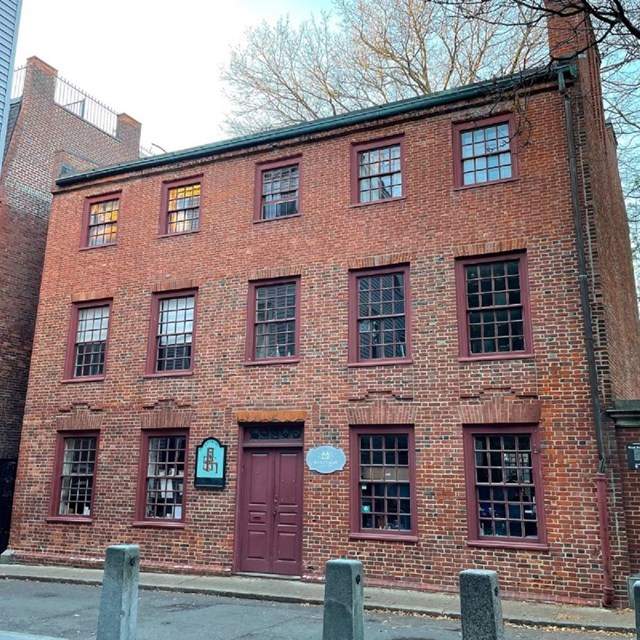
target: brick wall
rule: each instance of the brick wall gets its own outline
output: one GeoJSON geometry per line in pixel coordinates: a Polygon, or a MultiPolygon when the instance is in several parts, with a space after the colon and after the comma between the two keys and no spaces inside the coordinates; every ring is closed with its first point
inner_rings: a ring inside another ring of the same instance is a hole
{"type": "Polygon", "coordinates": [[[21,108],[2,167],[0,221],[3,232],[0,236],[0,269],[3,294],[0,303],[0,457],[13,458],[17,456],[41,273],[52,190],[62,164],[84,171],[104,164],[113,164],[138,157],[140,124],[123,113],[119,118],[116,139],[53,102],[57,71],[37,58],[30,58],[28,62],[21,108]]]}
{"type": "Polygon", "coordinates": [[[37,306],[37,282],[33,282],[41,272],[44,253],[43,249],[46,237],[46,220],[33,216],[26,216],[3,203],[0,209],[0,221],[3,231],[0,235],[0,254],[4,263],[1,277],[3,294],[0,306],[0,459],[15,459],[17,455],[27,382],[31,346],[37,306]],[[34,246],[42,247],[40,252],[32,250],[34,246]]]}
{"type": "Polygon", "coordinates": [[[453,190],[452,123],[512,108],[495,100],[426,112],[262,149],[153,169],[66,189],[54,199],[25,421],[11,547],[22,561],[98,565],[106,545],[126,539],[141,544],[144,568],[221,573],[233,571],[239,446],[243,425],[236,418],[241,411],[296,411],[304,413],[304,450],[329,443],[347,452],[346,470],[326,476],[304,470],[303,576],[320,578],[327,559],[344,555],[364,561],[369,583],[454,591],[460,568],[498,569],[505,594],[535,599],[598,603],[603,591],[594,475],[597,465],[581,316],[562,101],[555,87],[531,92],[518,137],[520,178],[511,182],[453,190]],[[539,414],[548,550],[473,547],[468,544],[461,425],[475,415],[490,423],[539,414]],[[534,346],[533,357],[469,362],[459,361],[454,263],[457,257],[525,249],[528,257],[534,346]],[[349,424],[408,419],[413,421],[416,447],[417,541],[350,539],[349,424]],[[226,490],[214,493],[194,489],[190,476],[184,529],[134,527],[141,429],[150,413],[188,412],[190,450],[211,435],[229,446],[226,490]],[[368,264],[393,264],[410,263],[413,364],[366,367],[347,367],[348,270],[368,264]],[[249,367],[244,364],[248,280],[283,273],[301,276],[300,362],[249,367]],[[52,450],[59,429],[86,428],[89,423],[101,432],[95,507],[91,524],[47,523],[54,458],[33,453],[52,450]],[[198,316],[194,374],[162,379],[144,377],[152,292],[178,286],[198,287],[198,316]],[[352,143],[403,133],[406,156],[406,199],[356,207],[350,205],[349,155],[352,143]],[[62,383],[72,301],[113,297],[106,379],[91,383],[62,383]],[[302,152],[302,216],[253,224],[255,162],[278,159],[302,152]],[[201,231],[188,235],[158,238],[158,216],[163,180],[202,174],[201,231]],[[117,245],[78,252],[85,197],[122,189],[117,245]]]}
{"type": "MultiPolygon", "coordinates": [[[[578,165],[580,176],[581,205],[584,217],[585,244],[598,375],[600,399],[605,408],[610,408],[616,400],[640,398],[640,333],[629,239],[629,228],[617,165],[615,138],[612,131],[605,126],[599,75],[599,57],[596,49],[591,49],[578,61],[579,83],[572,97],[577,131],[578,165]]],[[[615,533],[612,540],[617,592],[624,592],[626,576],[639,570],[637,558],[640,553],[640,540],[633,534],[636,514],[640,508],[637,496],[640,489],[640,475],[628,471],[620,461],[624,459],[626,431],[615,431],[612,420],[604,418],[604,441],[609,491],[609,526],[615,533]]]]}

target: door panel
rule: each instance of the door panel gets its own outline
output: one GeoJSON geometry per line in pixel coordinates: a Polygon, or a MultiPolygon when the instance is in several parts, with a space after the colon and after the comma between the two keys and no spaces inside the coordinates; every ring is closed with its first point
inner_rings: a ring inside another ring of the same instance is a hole
{"type": "Polygon", "coordinates": [[[242,570],[257,572],[268,572],[271,541],[271,528],[270,523],[272,519],[273,488],[272,471],[273,464],[269,451],[254,451],[247,454],[244,460],[245,471],[243,477],[245,492],[245,503],[243,511],[249,517],[242,518],[246,523],[243,527],[243,544],[244,554],[242,570]]]}
{"type": "MultiPolygon", "coordinates": [[[[292,568],[291,563],[297,563],[298,536],[295,534],[281,533],[277,535],[276,553],[277,557],[276,565],[284,569],[292,568]]],[[[282,573],[286,573],[286,571],[282,571],[282,573]]]]}
{"type": "Polygon", "coordinates": [[[276,452],[275,463],[275,493],[276,513],[274,526],[275,540],[273,560],[273,572],[280,574],[291,575],[299,574],[301,569],[302,497],[302,479],[303,475],[302,454],[301,450],[283,450],[276,452]]]}
{"type": "Polygon", "coordinates": [[[244,571],[290,575],[301,574],[303,457],[301,449],[274,449],[244,450],[240,518],[239,522],[241,546],[239,564],[239,570],[244,571]]]}

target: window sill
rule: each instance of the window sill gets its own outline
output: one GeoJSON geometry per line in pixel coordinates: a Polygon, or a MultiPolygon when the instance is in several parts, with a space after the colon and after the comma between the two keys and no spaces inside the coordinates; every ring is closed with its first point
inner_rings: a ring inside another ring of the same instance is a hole
{"type": "Polygon", "coordinates": [[[453,191],[465,191],[471,189],[498,184],[510,183],[519,181],[520,177],[517,175],[510,178],[476,183],[468,185],[458,185],[454,186],[453,191]]]}
{"type": "Polygon", "coordinates": [[[156,379],[178,377],[184,377],[193,376],[194,372],[193,370],[187,370],[183,371],[158,372],[154,373],[147,373],[143,375],[143,379],[156,379]]]}
{"type": "Polygon", "coordinates": [[[531,352],[517,352],[519,353],[490,354],[474,356],[461,356],[458,358],[459,362],[477,362],[499,360],[529,359],[533,359],[536,355],[531,352]]]}
{"type": "Polygon", "coordinates": [[[159,239],[169,238],[173,237],[186,236],[196,234],[200,232],[200,227],[198,229],[180,232],[170,233],[166,233],[158,234],[157,237],[159,239]]]}
{"type": "Polygon", "coordinates": [[[61,384],[68,384],[87,383],[104,381],[106,376],[102,376],[91,376],[72,378],[65,378],[61,380],[61,384]]]}
{"type": "Polygon", "coordinates": [[[521,541],[512,540],[504,539],[506,540],[489,539],[485,540],[481,539],[479,540],[469,540],[466,542],[467,546],[473,547],[496,548],[501,548],[516,549],[538,551],[548,551],[549,547],[548,544],[534,541],[528,543],[525,538],[521,541]]]}
{"type": "Polygon", "coordinates": [[[94,520],[90,517],[84,516],[50,516],[46,518],[46,522],[53,523],[80,524],[92,524],[94,520]]]}
{"type": "Polygon", "coordinates": [[[88,251],[96,249],[100,249],[105,248],[118,246],[116,242],[112,242],[110,243],[106,243],[97,245],[85,246],[81,246],[79,250],[82,251],[88,251]]]}
{"type": "Polygon", "coordinates": [[[273,218],[261,219],[254,218],[253,223],[255,224],[259,224],[278,221],[281,220],[286,220],[294,218],[298,218],[303,215],[299,212],[299,213],[283,216],[273,218]]]}
{"type": "Polygon", "coordinates": [[[406,200],[406,195],[396,197],[377,200],[369,202],[356,202],[350,204],[350,208],[360,209],[359,208],[372,206],[384,204],[406,200]]]}
{"type": "Polygon", "coordinates": [[[135,521],[132,524],[133,527],[137,527],[141,528],[145,527],[150,528],[178,529],[184,529],[186,524],[182,521],[164,521],[160,519],[156,521],[151,520],[135,521]]]}
{"type": "Polygon", "coordinates": [[[300,359],[296,357],[292,358],[274,358],[255,360],[247,360],[243,362],[244,366],[274,365],[275,364],[296,364],[300,362],[300,359]]]}
{"type": "Polygon", "coordinates": [[[347,366],[350,368],[371,367],[378,366],[401,365],[412,365],[414,362],[412,358],[398,359],[384,359],[379,359],[360,362],[348,362],[347,366]]]}
{"type": "Polygon", "coordinates": [[[375,540],[386,541],[409,542],[418,542],[418,536],[410,533],[396,534],[390,533],[383,530],[373,532],[363,532],[349,533],[349,540],[375,540]]]}

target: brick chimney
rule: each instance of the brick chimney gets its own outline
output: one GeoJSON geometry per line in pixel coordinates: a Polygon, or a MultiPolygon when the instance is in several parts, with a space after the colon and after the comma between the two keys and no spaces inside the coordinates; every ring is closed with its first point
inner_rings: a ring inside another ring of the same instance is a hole
{"type": "Polygon", "coordinates": [[[125,149],[128,149],[134,159],[139,157],[141,130],[142,124],[124,112],[117,115],[117,125],[116,136],[120,141],[125,149]]]}
{"type": "Polygon", "coordinates": [[[54,101],[56,81],[58,74],[57,70],[37,57],[33,56],[27,59],[26,67],[25,82],[23,92],[23,98],[29,99],[33,96],[38,96],[38,99],[42,99],[50,102],[54,101]]]}
{"type": "Polygon", "coordinates": [[[547,28],[550,56],[552,60],[576,59],[585,103],[592,118],[591,128],[597,130],[603,142],[605,151],[610,145],[606,134],[600,70],[601,60],[589,14],[580,10],[581,0],[543,0],[547,13],[547,28]]]}
{"type": "Polygon", "coordinates": [[[547,31],[550,56],[553,60],[571,58],[590,50],[597,51],[590,19],[587,13],[581,11],[577,6],[581,3],[574,0],[545,0],[544,4],[547,11],[547,31]]]}

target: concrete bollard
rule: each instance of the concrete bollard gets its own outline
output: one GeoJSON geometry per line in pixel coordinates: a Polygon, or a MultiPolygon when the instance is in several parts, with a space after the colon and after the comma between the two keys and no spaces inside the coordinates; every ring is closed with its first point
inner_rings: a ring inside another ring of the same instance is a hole
{"type": "Polygon", "coordinates": [[[138,545],[115,545],[107,548],[106,554],[98,623],[97,640],[135,640],[136,636],[138,590],[140,562],[140,550],[138,545]]]}
{"type": "Polygon", "coordinates": [[[637,640],[640,640],[640,581],[634,583],[633,591],[635,608],[636,635],[637,640]]]}
{"type": "Polygon", "coordinates": [[[340,559],[328,561],[326,565],[323,629],[323,640],[363,640],[364,636],[363,577],[363,567],[361,562],[349,560],[340,559]]]}
{"type": "Polygon", "coordinates": [[[460,573],[460,593],[462,636],[462,640],[504,640],[504,626],[497,574],[495,571],[479,570],[465,570],[460,573]]]}
{"type": "Polygon", "coordinates": [[[635,593],[634,589],[636,585],[640,583],[640,574],[635,575],[627,577],[628,589],[628,595],[629,607],[632,609],[636,609],[636,604],[635,593]]]}

